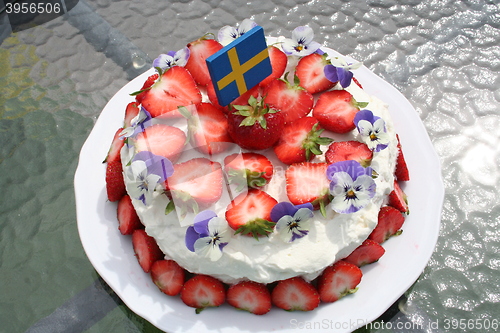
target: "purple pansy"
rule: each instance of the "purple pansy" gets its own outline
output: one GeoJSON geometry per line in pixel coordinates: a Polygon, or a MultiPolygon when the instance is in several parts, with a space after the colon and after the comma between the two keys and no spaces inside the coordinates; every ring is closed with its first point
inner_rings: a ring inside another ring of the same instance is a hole
{"type": "Polygon", "coordinates": [[[160,54],[153,62],[153,68],[161,68],[162,72],[176,65],[179,66],[185,66],[190,56],[189,48],[185,47],[177,51],[171,51],[166,54],[160,54]]]}
{"type": "Polygon", "coordinates": [[[333,197],[331,204],[332,209],[338,213],[346,214],[355,212],[366,206],[375,195],[376,185],[372,177],[373,170],[369,167],[365,168],[356,161],[352,160],[348,160],[334,163],[328,166],[327,171],[327,178],[331,181],[330,186],[330,193],[333,197]]]}
{"type": "Polygon", "coordinates": [[[282,43],[282,48],[285,53],[289,55],[306,56],[315,52],[319,49],[321,45],[317,42],[313,41],[314,35],[313,29],[307,26],[299,26],[293,30],[291,39],[285,39],[282,43]]]}
{"type": "Polygon", "coordinates": [[[324,66],[324,73],[326,78],[332,82],[339,82],[343,88],[350,86],[353,76],[352,70],[359,68],[363,63],[359,62],[352,64],[348,63],[343,59],[338,57],[334,57],[336,58],[330,59],[331,64],[324,66]]]}
{"type": "Polygon", "coordinates": [[[363,140],[371,150],[377,152],[386,148],[389,144],[390,138],[386,131],[385,125],[385,121],[381,118],[376,116],[369,110],[361,110],[355,115],[354,122],[363,140]]]}
{"type": "Polygon", "coordinates": [[[276,223],[275,229],[282,240],[286,242],[291,242],[299,238],[306,236],[309,233],[310,219],[314,216],[313,211],[313,207],[311,203],[309,203],[298,205],[294,205],[288,202],[280,202],[274,206],[271,212],[271,220],[276,223]]]}
{"type": "Polygon", "coordinates": [[[186,247],[191,251],[208,258],[212,261],[215,261],[221,258],[223,249],[228,243],[231,237],[231,233],[227,222],[225,219],[219,218],[215,212],[209,210],[205,210],[196,215],[193,221],[193,225],[186,230],[185,241],[186,247]]]}
{"type": "Polygon", "coordinates": [[[229,44],[236,39],[240,37],[247,32],[258,25],[255,22],[249,19],[244,19],[238,27],[226,26],[222,27],[219,31],[217,36],[218,40],[221,45],[225,46],[229,44]]]}
{"type": "Polygon", "coordinates": [[[141,106],[138,114],[131,121],[130,126],[124,129],[120,134],[121,136],[126,138],[135,136],[139,133],[144,131],[145,128],[151,125],[152,118],[149,112],[145,108],[141,106]]]}

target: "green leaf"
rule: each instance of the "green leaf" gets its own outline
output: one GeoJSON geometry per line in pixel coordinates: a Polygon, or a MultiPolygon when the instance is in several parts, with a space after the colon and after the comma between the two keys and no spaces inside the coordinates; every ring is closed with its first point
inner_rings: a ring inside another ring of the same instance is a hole
{"type": "Polygon", "coordinates": [[[267,122],[265,118],[263,117],[261,117],[259,121],[260,126],[264,129],[267,129],[267,122]]]}
{"type": "Polygon", "coordinates": [[[241,127],[242,126],[253,126],[255,124],[256,120],[255,118],[251,117],[246,117],[240,124],[239,126],[241,127]]]}
{"type": "Polygon", "coordinates": [[[165,215],[167,215],[173,211],[175,210],[175,205],[173,201],[170,201],[167,205],[165,211],[165,215]]]}

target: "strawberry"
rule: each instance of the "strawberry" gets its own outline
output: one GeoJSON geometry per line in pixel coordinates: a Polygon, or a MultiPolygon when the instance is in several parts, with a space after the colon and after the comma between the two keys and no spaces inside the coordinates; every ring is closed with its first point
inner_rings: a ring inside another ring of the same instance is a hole
{"type": "Polygon", "coordinates": [[[368,167],[371,163],[373,157],[373,153],[366,144],[356,141],[340,141],[336,142],[333,142],[329,147],[325,155],[326,160],[328,164],[349,160],[354,160],[360,163],[364,167],[368,167]]]}
{"type": "Polygon", "coordinates": [[[119,224],[119,228],[120,232],[124,235],[128,235],[132,234],[135,230],[143,227],[143,226],[136,212],[129,195],[124,195],[118,203],[117,210],[117,217],[119,224]]]}
{"type": "Polygon", "coordinates": [[[372,240],[367,239],[359,246],[347,257],[343,259],[344,261],[355,265],[359,267],[369,264],[373,263],[379,260],[381,256],[385,253],[385,249],[378,243],[372,240]]]}
{"type": "Polygon", "coordinates": [[[278,141],[284,126],[284,115],[278,110],[263,104],[263,101],[258,101],[255,97],[251,96],[248,101],[248,105],[232,105],[237,110],[228,114],[229,133],[233,140],[241,147],[246,149],[259,150],[270,148],[278,141]]]}
{"type": "Polygon", "coordinates": [[[159,74],[154,74],[150,76],[149,76],[143,85],[140,91],[136,92],[131,95],[135,95],[136,101],[139,104],[141,104],[143,99],[147,95],[146,93],[151,87],[158,79],[159,78],[159,74]]]}
{"type": "Polygon", "coordinates": [[[353,76],[352,81],[362,89],[363,89],[363,87],[359,81],[354,77],[353,76]]]}
{"type": "Polygon", "coordinates": [[[188,119],[188,131],[191,143],[199,152],[210,155],[221,153],[230,147],[230,143],[232,140],[228,133],[228,125],[226,117],[222,111],[210,103],[202,103],[197,106],[195,115],[188,111],[188,109],[183,107],[178,110],[188,119]]]}
{"type": "Polygon", "coordinates": [[[152,264],[150,273],[152,280],[159,289],[164,293],[170,296],[174,296],[180,293],[184,284],[185,276],[185,272],[183,268],[178,265],[175,261],[171,260],[159,260],[152,264]]]}
{"type": "Polygon", "coordinates": [[[287,311],[310,311],[319,306],[320,298],[318,292],[312,284],[307,282],[302,277],[294,277],[288,279],[279,281],[272,291],[271,297],[272,299],[272,303],[276,306],[287,311]]]}
{"type": "Polygon", "coordinates": [[[115,160],[107,163],[106,170],[105,180],[106,184],[106,188],[108,200],[114,202],[120,200],[126,193],[126,191],[123,176],[123,169],[122,164],[120,160],[115,160]]]}
{"type": "Polygon", "coordinates": [[[139,111],[138,103],[136,102],[132,102],[127,105],[125,112],[124,124],[124,128],[132,126],[131,125],[131,121],[138,115],[139,111]]]}
{"type": "Polygon", "coordinates": [[[326,59],[327,53],[321,55],[317,53],[313,53],[300,59],[296,67],[295,74],[300,79],[300,85],[312,94],[318,93],[332,88],[336,83],[327,79],[324,73],[324,67],[331,63],[326,59]]]}
{"type": "Polygon", "coordinates": [[[318,284],[317,288],[322,302],[334,302],[343,297],[349,294],[351,294],[357,291],[357,286],[360,282],[362,277],[362,270],[354,264],[341,260],[331,266],[327,267],[323,272],[318,279],[318,284]]]}
{"type": "MultiPolygon", "coordinates": [[[[231,106],[230,105],[226,106],[221,106],[218,101],[216,93],[212,83],[207,84],[207,95],[211,103],[218,108],[222,110],[226,114],[228,114],[232,111],[230,110],[231,106]]],[[[238,105],[242,105],[246,104],[251,96],[257,98],[259,95],[259,90],[257,86],[247,91],[242,95],[236,98],[231,104],[238,105]]]]}
{"type": "Polygon", "coordinates": [[[208,206],[218,201],[222,194],[223,179],[222,170],[220,164],[205,158],[195,158],[185,162],[174,165],[174,173],[166,181],[167,188],[171,193],[174,198],[175,204],[182,207],[183,203],[189,202],[195,204],[190,200],[194,200],[196,204],[203,206],[208,206]]]}
{"type": "Polygon", "coordinates": [[[186,140],[186,136],[183,131],[176,127],[160,124],[156,124],[145,128],[145,130],[137,135],[135,141],[135,146],[138,151],[149,151],[156,155],[168,158],[171,162],[175,162],[180,155],[184,147],[186,140]]]}
{"type": "Polygon", "coordinates": [[[187,305],[196,309],[196,313],[199,313],[207,307],[217,307],[223,304],[226,298],[226,291],[222,282],[211,276],[198,274],[194,276],[185,282],[182,288],[180,296],[182,301],[187,305]]]}
{"type": "Polygon", "coordinates": [[[385,206],[380,209],[378,216],[378,224],[369,236],[368,238],[380,244],[387,240],[389,238],[393,236],[401,234],[402,232],[401,228],[404,222],[404,217],[400,211],[390,206],[385,206]]]}
{"type": "Polygon", "coordinates": [[[228,175],[229,183],[233,183],[237,185],[240,190],[247,186],[251,188],[257,188],[266,185],[272,177],[274,169],[270,160],[263,155],[252,152],[247,152],[245,153],[238,153],[227,156],[224,160],[225,170],[228,175]]]}
{"type": "Polygon", "coordinates": [[[211,80],[207,65],[206,64],[206,59],[213,54],[222,49],[222,45],[214,39],[208,39],[206,35],[199,39],[188,44],[190,55],[187,63],[185,67],[191,74],[196,82],[197,83],[205,87],[211,80]]]}
{"type": "Polygon", "coordinates": [[[331,143],[332,139],[325,137],[319,137],[323,130],[316,119],[312,117],[305,117],[294,121],[285,125],[280,138],[274,149],[274,151],[279,160],[286,164],[290,164],[308,161],[312,160],[317,155],[321,155],[320,145],[327,145],[331,143]]]}
{"type": "Polygon", "coordinates": [[[276,47],[272,46],[268,46],[268,51],[272,69],[272,73],[269,76],[259,83],[259,87],[264,88],[273,80],[281,77],[284,73],[287,65],[288,59],[287,55],[282,51],[276,47]]]}
{"type": "Polygon", "coordinates": [[[395,174],[397,180],[400,181],[409,181],[410,179],[409,172],[404,156],[398,135],[397,134],[398,144],[398,154],[396,163],[395,174]]]}
{"type": "Polygon", "coordinates": [[[265,103],[281,111],[285,116],[285,123],[289,123],[306,116],[312,109],[314,102],[313,96],[305,89],[300,86],[297,81],[293,84],[292,84],[286,80],[278,79],[274,79],[264,90],[263,94],[265,103]]]}
{"type": "Polygon", "coordinates": [[[201,94],[191,74],[184,67],[174,66],[165,71],[157,81],[143,92],[142,102],[142,106],[150,113],[153,118],[162,115],[170,117],[179,117],[178,107],[201,103],[201,94]]]}
{"type": "Polygon", "coordinates": [[[227,303],[238,309],[246,311],[258,315],[263,315],[270,311],[272,303],[271,302],[271,295],[266,285],[251,281],[243,281],[229,287],[227,291],[227,303]]]}
{"type": "Polygon", "coordinates": [[[407,197],[403,190],[401,188],[396,180],[394,182],[394,189],[389,195],[388,200],[388,205],[393,207],[399,210],[400,212],[408,214],[409,212],[408,202],[407,197]]]}
{"type": "Polygon", "coordinates": [[[278,202],[265,192],[257,189],[250,189],[247,193],[243,193],[238,196],[228,205],[225,216],[230,227],[238,233],[249,236],[253,236],[256,240],[260,236],[267,235],[272,232],[275,224],[271,219],[270,214],[272,209],[278,202]]]}
{"type": "Polygon", "coordinates": [[[120,139],[120,134],[123,130],[123,128],[119,128],[115,133],[111,144],[104,162],[119,161],[121,160],[120,155],[121,149],[124,145],[124,141],[121,137],[120,139]]]}
{"type": "Polygon", "coordinates": [[[144,272],[149,273],[153,264],[158,260],[163,259],[164,255],[158,246],[154,238],[148,235],[144,229],[136,229],[132,234],[132,243],[135,255],[140,265],[144,272]]]}
{"type": "Polygon", "coordinates": [[[330,183],[326,175],[327,165],[326,163],[321,163],[303,162],[290,165],[285,173],[286,181],[286,187],[287,195],[291,203],[295,205],[298,205],[306,203],[311,203],[315,209],[320,209],[323,214],[325,214],[324,208],[331,198],[330,199],[329,187],[330,183]]]}
{"type": "Polygon", "coordinates": [[[367,103],[357,103],[349,92],[345,90],[333,90],[321,94],[313,110],[313,115],[325,129],[337,133],[346,133],[352,131],[355,127],[354,118],[359,109],[367,105],[367,103]]]}

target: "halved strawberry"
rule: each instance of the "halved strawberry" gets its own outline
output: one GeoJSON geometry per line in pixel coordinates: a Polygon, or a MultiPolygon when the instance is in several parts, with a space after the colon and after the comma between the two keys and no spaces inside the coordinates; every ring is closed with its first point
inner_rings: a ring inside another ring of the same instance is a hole
{"type": "Polygon", "coordinates": [[[178,110],[178,106],[188,106],[192,104],[198,104],[202,102],[201,94],[191,74],[184,67],[174,66],[169,69],[147,90],[143,92],[142,105],[153,117],[164,115],[168,117],[180,117],[178,110]]]}
{"type": "Polygon", "coordinates": [[[228,132],[228,124],[227,119],[222,111],[210,103],[201,103],[196,108],[196,113],[190,113],[187,108],[181,108],[180,111],[188,120],[188,131],[192,145],[200,152],[209,155],[221,153],[230,147],[232,140],[228,132]]]}
{"type": "Polygon", "coordinates": [[[149,76],[143,85],[141,89],[138,93],[136,93],[132,94],[136,96],[136,102],[139,104],[143,103],[142,102],[142,101],[146,95],[146,91],[149,90],[152,85],[158,80],[159,76],[159,74],[154,74],[150,76],[149,76]]]}
{"type": "Polygon", "coordinates": [[[206,59],[210,56],[218,51],[223,47],[220,43],[213,39],[208,39],[207,34],[199,39],[188,44],[190,55],[187,63],[185,67],[191,74],[196,82],[202,86],[206,86],[211,80],[207,65],[206,64],[206,59]]]}
{"type": "Polygon", "coordinates": [[[314,102],[313,96],[304,88],[299,85],[297,81],[293,84],[292,84],[286,80],[279,79],[275,79],[265,88],[262,94],[264,97],[264,103],[268,104],[281,111],[285,116],[285,122],[289,123],[306,116],[312,109],[314,102]]]}
{"type": "Polygon", "coordinates": [[[138,103],[136,102],[132,102],[127,105],[125,112],[124,124],[124,128],[130,127],[132,119],[133,119],[138,115],[139,111],[138,103]]]}
{"type": "Polygon", "coordinates": [[[145,128],[145,130],[137,135],[135,141],[135,146],[138,151],[149,151],[156,155],[162,156],[169,159],[171,162],[175,162],[180,155],[184,147],[186,140],[186,136],[183,131],[176,127],[170,126],[163,124],[156,124],[145,128]]]}
{"type": "Polygon", "coordinates": [[[349,294],[351,294],[357,291],[357,286],[360,282],[362,277],[362,272],[360,268],[353,264],[340,260],[331,266],[327,267],[323,272],[318,279],[318,284],[317,288],[322,302],[334,302],[343,297],[349,294]]]}
{"type": "Polygon", "coordinates": [[[403,215],[400,211],[393,207],[389,206],[385,206],[380,209],[378,216],[378,223],[376,227],[369,236],[369,240],[370,239],[379,243],[382,243],[394,235],[398,235],[402,233],[402,230],[400,230],[403,224],[405,219],[403,215]]]}
{"type": "Polygon", "coordinates": [[[394,189],[389,195],[388,200],[388,205],[393,207],[397,209],[401,212],[404,213],[409,214],[409,209],[407,197],[405,193],[401,188],[398,183],[395,179],[394,184],[394,189]]]}
{"type": "Polygon", "coordinates": [[[158,260],[152,265],[150,273],[152,280],[159,289],[164,293],[170,296],[174,296],[180,293],[184,284],[185,276],[185,272],[183,268],[178,265],[175,261],[171,260],[158,260]]]}
{"type": "Polygon", "coordinates": [[[332,143],[325,154],[325,157],[328,164],[349,160],[354,160],[360,163],[364,167],[370,166],[373,156],[373,152],[368,147],[365,143],[360,142],[356,141],[338,141],[332,143]]]}
{"type": "Polygon", "coordinates": [[[238,196],[228,205],[225,216],[230,227],[238,233],[249,236],[252,236],[257,239],[261,236],[267,235],[273,231],[275,224],[271,219],[270,214],[272,209],[278,202],[265,192],[257,189],[250,189],[247,193],[243,193],[238,196]]]}
{"type": "Polygon", "coordinates": [[[255,188],[262,187],[268,183],[272,177],[274,170],[273,166],[270,160],[264,155],[252,152],[246,152],[244,153],[237,153],[227,156],[224,160],[225,170],[228,175],[229,183],[238,185],[239,191],[246,187],[255,188]]]}
{"type": "Polygon", "coordinates": [[[381,256],[385,253],[385,249],[378,243],[369,239],[367,239],[359,246],[347,257],[343,259],[344,261],[355,265],[359,267],[369,264],[373,263],[379,260],[381,256]]]}
{"type": "Polygon", "coordinates": [[[326,171],[328,166],[326,163],[321,163],[303,162],[290,165],[285,173],[286,181],[286,187],[287,195],[291,203],[295,205],[298,205],[306,203],[311,203],[315,209],[320,209],[324,214],[324,208],[329,202],[331,200],[329,190],[330,183],[326,175],[326,171]]]}
{"type": "Polygon", "coordinates": [[[272,291],[271,296],[273,304],[278,307],[287,311],[310,311],[319,306],[320,301],[320,297],[317,290],[315,288],[311,283],[307,282],[301,277],[295,277],[279,281],[272,291]]]}
{"type": "Polygon", "coordinates": [[[317,155],[321,155],[320,145],[327,145],[332,142],[332,138],[320,137],[320,135],[323,131],[318,122],[314,117],[305,117],[294,121],[285,125],[280,138],[274,149],[274,151],[279,160],[286,164],[290,164],[308,161],[312,160],[317,155]]]}
{"type": "Polygon", "coordinates": [[[271,302],[271,295],[266,285],[251,281],[244,281],[230,286],[227,292],[227,303],[238,309],[246,311],[258,315],[263,315],[270,311],[272,303],[271,302]]]}
{"type": "Polygon", "coordinates": [[[204,206],[208,206],[218,201],[222,194],[223,178],[221,166],[219,163],[211,161],[205,158],[195,158],[185,162],[174,165],[174,173],[166,181],[167,188],[171,193],[174,199],[174,204],[181,206],[186,202],[193,200],[199,205],[204,206]]]}
{"type": "Polygon", "coordinates": [[[164,255],[158,246],[154,238],[148,235],[144,229],[136,229],[132,234],[132,243],[135,255],[140,265],[144,272],[149,273],[154,262],[163,259],[164,255]]]}
{"type": "Polygon", "coordinates": [[[114,202],[120,200],[126,193],[126,191],[123,176],[123,169],[122,164],[120,160],[115,160],[107,163],[106,170],[105,179],[106,185],[106,189],[108,200],[114,202]]]}
{"type": "Polygon", "coordinates": [[[272,73],[269,76],[259,83],[259,87],[264,88],[273,80],[281,77],[284,73],[287,65],[288,59],[287,55],[282,51],[276,47],[272,46],[268,46],[268,51],[272,69],[272,73]]]}
{"type": "Polygon", "coordinates": [[[360,106],[364,107],[367,103],[357,103],[349,92],[345,90],[333,90],[321,94],[313,110],[313,116],[319,121],[323,128],[336,133],[346,133],[351,131],[355,128],[354,119],[356,113],[360,110],[360,106]]]}
{"type": "Polygon", "coordinates": [[[144,228],[136,212],[129,195],[124,195],[118,203],[117,210],[117,217],[119,224],[119,229],[122,235],[129,235],[133,233],[137,229],[144,228]]]}
{"type": "Polygon", "coordinates": [[[409,172],[404,156],[398,135],[397,134],[398,144],[398,154],[396,163],[395,174],[397,180],[400,181],[409,181],[410,179],[409,172]]]}
{"type": "Polygon", "coordinates": [[[300,81],[300,85],[312,94],[322,92],[332,88],[336,83],[327,79],[324,73],[324,67],[331,63],[326,58],[327,54],[321,55],[317,53],[313,53],[300,59],[296,67],[295,72],[300,81]]]}
{"type": "Polygon", "coordinates": [[[185,282],[182,288],[180,296],[182,301],[187,305],[196,309],[196,313],[199,313],[206,308],[211,307],[217,307],[223,304],[226,298],[226,291],[223,283],[215,278],[207,275],[203,275],[199,274],[194,276],[185,282]]]}
{"type": "Polygon", "coordinates": [[[123,128],[119,128],[115,133],[111,144],[104,162],[119,161],[121,160],[120,155],[121,150],[124,144],[124,139],[120,138],[120,134],[123,130],[123,128]]]}

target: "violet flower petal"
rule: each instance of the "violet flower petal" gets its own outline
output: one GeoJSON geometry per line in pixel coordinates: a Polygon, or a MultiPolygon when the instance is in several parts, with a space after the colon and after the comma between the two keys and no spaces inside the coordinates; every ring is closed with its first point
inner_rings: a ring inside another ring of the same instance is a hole
{"type": "Polygon", "coordinates": [[[185,244],[188,249],[192,252],[195,252],[194,244],[200,237],[198,233],[194,228],[195,227],[191,226],[186,230],[185,240],[185,244]]]}

